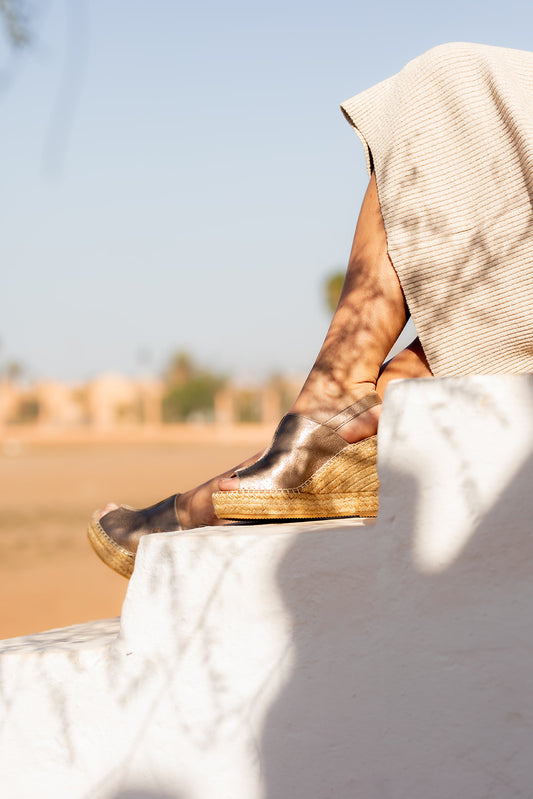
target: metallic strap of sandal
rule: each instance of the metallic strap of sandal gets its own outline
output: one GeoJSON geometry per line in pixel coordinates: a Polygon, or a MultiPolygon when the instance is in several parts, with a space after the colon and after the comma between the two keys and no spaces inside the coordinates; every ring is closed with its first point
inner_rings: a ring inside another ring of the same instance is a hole
{"type": "Polygon", "coordinates": [[[377,392],[371,392],[346,408],[328,420],[324,424],[332,429],[337,431],[343,426],[371,408],[382,403],[382,399],[377,392]]]}
{"type": "Polygon", "coordinates": [[[293,489],[303,484],[312,474],[332,457],[349,445],[337,431],[350,421],[381,402],[378,392],[372,392],[323,423],[318,422],[300,414],[288,414],[281,420],[270,446],[259,460],[250,466],[236,471],[235,475],[240,479],[240,491],[254,490],[293,489]]]}

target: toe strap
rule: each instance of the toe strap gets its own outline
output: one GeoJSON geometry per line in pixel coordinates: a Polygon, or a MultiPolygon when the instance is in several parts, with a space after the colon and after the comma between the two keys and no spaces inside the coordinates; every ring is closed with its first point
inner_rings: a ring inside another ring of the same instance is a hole
{"type": "Polygon", "coordinates": [[[311,419],[297,414],[288,414],[282,420],[277,430],[271,445],[259,461],[246,468],[237,470],[236,475],[240,480],[240,490],[292,489],[302,485],[312,474],[315,470],[345,447],[346,443],[334,430],[311,419]]]}
{"type": "Polygon", "coordinates": [[[328,420],[325,424],[333,430],[338,430],[343,426],[359,416],[371,408],[382,403],[382,399],[378,393],[374,391],[368,394],[328,420]]]}
{"type": "Polygon", "coordinates": [[[115,510],[111,511],[99,521],[106,533],[111,536],[124,538],[133,534],[142,535],[160,531],[164,532],[177,531],[182,529],[177,513],[176,504],[179,494],[175,494],[147,508],[137,509],[126,506],[121,506],[115,510]]]}

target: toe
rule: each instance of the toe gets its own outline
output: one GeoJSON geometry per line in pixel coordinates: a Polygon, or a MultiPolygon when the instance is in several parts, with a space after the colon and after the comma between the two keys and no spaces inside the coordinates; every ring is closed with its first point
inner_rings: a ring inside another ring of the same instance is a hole
{"type": "Polygon", "coordinates": [[[221,478],[219,482],[219,489],[222,491],[226,491],[239,490],[239,477],[233,477],[231,478],[221,478]]]}
{"type": "Polygon", "coordinates": [[[111,502],[105,505],[104,508],[98,511],[99,515],[99,519],[103,518],[106,514],[114,510],[118,509],[119,506],[115,503],[111,502]]]}

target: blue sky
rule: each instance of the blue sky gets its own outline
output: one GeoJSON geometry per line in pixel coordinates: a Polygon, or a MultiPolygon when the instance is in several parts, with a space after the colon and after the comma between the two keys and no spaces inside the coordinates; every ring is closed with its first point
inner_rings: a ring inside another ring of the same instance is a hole
{"type": "Polygon", "coordinates": [[[311,365],[328,326],[321,288],[326,274],[345,265],[367,178],[361,144],[338,110],[339,103],[400,69],[407,61],[440,42],[466,40],[530,50],[533,10],[530,2],[363,3],[343,1],[180,2],[176,0],[48,0],[30,5],[31,47],[12,55],[4,38],[0,45],[0,87],[2,174],[2,254],[4,285],[0,301],[0,362],[16,358],[26,366],[28,378],[85,379],[103,370],[135,374],[159,371],[172,351],[186,348],[204,363],[239,377],[262,376],[278,370],[303,374],[311,365]]]}

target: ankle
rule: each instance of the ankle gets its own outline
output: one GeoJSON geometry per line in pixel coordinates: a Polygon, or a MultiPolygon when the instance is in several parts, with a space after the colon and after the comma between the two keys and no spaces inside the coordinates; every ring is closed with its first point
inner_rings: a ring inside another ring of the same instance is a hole
{"type": "Polygon", "coordinates": [[[376,405],[350,421],[336,431],[347,443],[354,443],[374,435],[377,433],[379,421],[382,409],[382,405],[376,405]]]}
{"type": "Polygon", "coordinates": [[[176,503],[176,513],[181,526],[183,530],[190,529],[192,525],[193,527],[191,515],[190,503],[194,492],[192,490],[180,494],[176,503]]]}
{"type": "Polygon", "coordinates": [[[370,381],[361,381],[342,386],[333,381],[326,381],[323,377],[318,386],[318,380],[314,385],[308,380],[289,412],[302,414],[323,423],[342,410],[375,390],[375,384],[370,381]]]}
{"type": "Polygon", "coordinates": [[[203,485],[184,493],[179,496],[177,504],[177,512],[179,520],[183,530],[195,529],[196,527],[208,526],[219,523],[212,507],[211,496],[214,487],[208,488],[204,483],[203,485]]]}
{"type": "MultiPolygon", "coordinates": [[[[337,384],[335,391],[332,385],[328,387],[323,384],[320,393],[311,390],[307,383],[291,409],[292,413],[298,413],[323,423],[344,409],[376,390],[374,384],[369,381],[354,383],[340,391],[337,384]]],[[[340,436],[349,443],[353,443],[376,434],[382,405],[376,405],[348,422],[337,430],[340,436]]]]}

